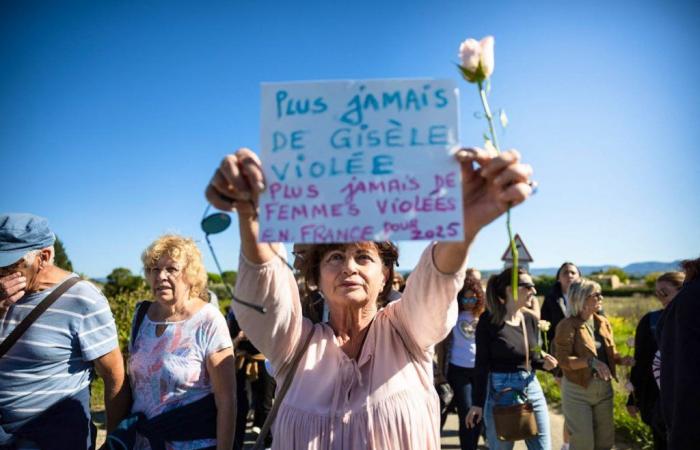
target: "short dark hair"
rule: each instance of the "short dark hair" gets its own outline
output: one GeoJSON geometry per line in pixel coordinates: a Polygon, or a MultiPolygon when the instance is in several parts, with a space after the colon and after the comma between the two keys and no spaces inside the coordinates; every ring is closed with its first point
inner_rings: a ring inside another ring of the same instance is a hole
{"type": "Polygon", "coordinates": [[[305,250],[299,265],[299,270],[304,278],[304,287],[306,295],[310,295],[318,289],[320,274],[320,268],[322,257],[329,252],[335,250],[343,250],[353,246],[358,246],[362,247],[371,246],[375,247],[382,261],[384,267],[388,269],[388,275],[384,286],[378,297],[377,301],[379,305],[385,304],[391,291],[394,274],[394,267],[398,260],[399,255],[397,246],[393,243],[389,241],[377,242],[367,241],[365,242],[318,244],[308,245],[305,250]]]}
{"type": "Polygon", "coordinates": [[[680,264],[686,276],[685,283],[688,283],[700,277],[700,258],[693,259],[683,260],[680,264]]]}

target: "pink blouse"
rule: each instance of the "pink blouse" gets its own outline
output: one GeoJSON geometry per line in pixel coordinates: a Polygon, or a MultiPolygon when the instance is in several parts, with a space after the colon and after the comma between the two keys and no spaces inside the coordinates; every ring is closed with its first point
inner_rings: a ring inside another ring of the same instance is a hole
{"type": "Polygon", "coordinates": [[[233,303],[237,320],[254,345],[262,351],[271,362],[278,388],[288,375],[290,361],[308,333],[314,333],[308,348],[300,362],[273,427],[274,436],[273,449],[412,449],[421,450],[440,449],[439,401],[433,386],[433,346],[445,338],[455,324],[457,316],[456,295],[463,283],[463,268],[454,274],[443,274],[436,269],[432,257],[433,244],[424,251],[416,268],[411,274],[402,297],[378,312],[368,332],[358,360],[351,360],[341,349],[331,327],[327,324],[313,324],[302,316],[298,289],[293,274],[278,257],[262,265],[254,265],[241,256],[236,292],[241,299],[258,302],[268,308],[265,315],[233,303]]]}

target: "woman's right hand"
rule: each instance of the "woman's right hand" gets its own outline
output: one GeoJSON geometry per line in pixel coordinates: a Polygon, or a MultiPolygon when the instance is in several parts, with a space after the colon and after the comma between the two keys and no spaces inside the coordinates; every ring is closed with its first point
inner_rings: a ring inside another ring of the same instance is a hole
{"type": "Polygon", "coordinates": [[[246,148],[241,148],[234,153],[225,156],[206,189],[205,195],[208,201],[216,208],[226,211],[238,211],[239,216],[255,218],[258,198],[265,187],[260,158],[251,150],[246,148]]]}
{"type": "Polygon", "coordinates": [[[473,428],[481,421],[483,414],[483,410],[482,407],[472,406],[469,411],[466,417],[465,421],[468,428],[473,428]]]}
{"type": "Polygon", "coordinates": [[[610,381],[612,379],[612,375],[608,365],[603,362],[599,360],[594,358],[592,361],[591,366],[602,380],[606,381],[610,381]]]}

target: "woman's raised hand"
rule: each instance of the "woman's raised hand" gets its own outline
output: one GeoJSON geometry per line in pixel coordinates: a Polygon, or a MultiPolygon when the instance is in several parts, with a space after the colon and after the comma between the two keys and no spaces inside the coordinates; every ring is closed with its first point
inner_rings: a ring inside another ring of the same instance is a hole
{"type": "Polygon", "coordinates": [[[240,216],[255,217],[259,196],[265,187],[263,174],[260,159],[251,149],[241,148],[234,153],[225,156],[206,189],[205,195],[208,201],[215,207],[221,210],[228,211],[237,210],[240,216]]]}
{"type": "Polygon", "coordinates": [[[515,150],[511,150],[498,154],[478,148],[459,149],[455,156],[461,165],[463,185],[463,202],[465,221],[465,235],[468,240],[473,239],[480,229],[500,216],[510,207],[520,204],[532,194],[534,185],[530,180],[532,173],[531,166],[520,163],[520,154],[515,150]]]}

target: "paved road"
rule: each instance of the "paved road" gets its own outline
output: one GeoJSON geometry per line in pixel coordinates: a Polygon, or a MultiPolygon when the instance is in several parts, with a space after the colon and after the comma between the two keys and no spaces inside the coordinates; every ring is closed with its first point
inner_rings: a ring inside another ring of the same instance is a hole
{"type": "MultiPolygon", "coordinates": [[[[460,449],[458,435],[458,419],[456,414],[450,414],[443,429],[441,445],[441,449],[460,449]]],[[[552,450],[560,450],[562,443],[562,437],[563,417],[558,409],[550,407],[550,425],[552,432],[552,450]]],[[[634,447],[623,443],[617,443],[614,449],[619,450],[639,450],[634,447]]],[[[515,443],[514,450],[525,450],[526,447],[523,441],[515,443]]],[[[98,433],[98,448],[104,440],[104,433],[101,429],[98,433]]],[[[254,442],[253,436],[248,432],[247,440],[247,444],[250,445],[254,442]]],[[[487,448],[482,441],[479,448],[484,449],[487,448]]]]}
{"type": "MultiPolygon", "coordinates": [[[[460,449],[458,434],[458,419],[456,414],[450,414],[443,429],[441,445],[441,449],[460,449]]],[[[562,445],[562,432],[564,420],[560,410],[555,407],[550,407],[550,428],[552,431],[552,450],[560,450],[562,445]]],[[[631,446],[616,439],[616,445],[612,448],[615,450],[638,450],[638,448],[631,446]]],[[[517,441],[514,447],[515,450],[524,450],[527,448],[523,441],[517,441]]],[[[484,449],[489,448],[480,440],[480,449],[484,449]]]]}

